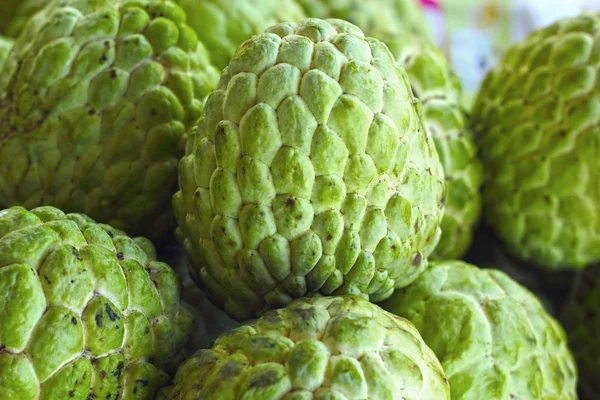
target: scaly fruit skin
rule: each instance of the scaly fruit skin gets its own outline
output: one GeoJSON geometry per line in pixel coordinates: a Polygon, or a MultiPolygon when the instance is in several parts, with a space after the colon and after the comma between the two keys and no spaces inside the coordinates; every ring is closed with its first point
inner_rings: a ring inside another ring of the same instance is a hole
{"type": "Polygon", "coordinates": [[[185,131],[201,117],[204,101],[217,78],[216,70],[208,62],[208,56],[192,29],[185,24],[185,13],[174,2],[154,0],[53,0],[27,23],[0,75],[0,202],[9,206],[20,205],[30,208],[42,205],[56,206],[68,212],[82,212],[99,221],[108,223],[131,234],[160,238],[174,226],[169,199],[176,190],[178,161],[183,153],[181,144],[185,131]]]}
{"type": "Polygon", "coordinates": [[[5,34],[13,38],[17,38],[29,20],[31,18],[38,12],[43,9],[45,5],[49,4],[48,0],[20,0],[21,5],[18,7],[6,29],[5,34]]]}
{"type": "Polygon", "coordinates": [[[374,37],[385,42],[393,53],[397,57],[393,47],[395,37],[401,37],[407,34],[414,35],[426,40],[432,40],[432,35],[428,28],[422,11],[416,0],[371,0],[367,1],[361,0],[296,0],[303,8],[308,17],[342,19],[356,25],[362,29],[365,35],[374,37]]]}
{"type": "Polygon", "coordinates": [[[439,400],[450,399],[449,388],[439,361],[423,341],[418,332],[409,322],[384,311],[377,306],[354,296],[320,297],[298,299],[285,308],[268,312],[260,318],[220,336],[211,349],[201,350],[181,365],[175,377],[174,386],[165,389],[161,397],[169,400],[202,399],[292,400],[317,399],[374,399],[439,400]]]}
{"type": "Polygon", "coordinates": [[[598,339],[600,335],[600,267],[594,266],[579,273],[576,279],[571,298],[561,315],[567,331],[570,346],[573,351],[580,372],[579,387],[584,400],[597,398],[600,388],[600,382],[598,378],[600,374],[600,343],[598,339]]]}
{"type": "Polygon", "coordinates": [[[9,38],[0,36],[0,71],[2,67],[2,66],[8,57],[9,54],[14,44],[13,40],[9,38]]]}
{"type": "Polygon", "coordinates": [[[585,15],[565,19],[531,34],[526,40],[513,46],[502,60],[485,79],[473,110],[473,128],[480,147],[486,175],[484,198],[487,219],[515,256],[542,267],[554,270],[567,269],[578,269],[600,260],[600,172],[598,158],[600,151],[600,134],[597,128],[600,118],[598,110],[597,74],[600,57],[600,15],[585,15]]]}
{"type": "Polygon", "coordinates": [[[250,1],[230,0],[175,0],[187,13],[190,26],[194,28],[199,38],[208,48],[213,64],[222,69],[227,66],[238,47],[250,37],[262,33],[270,26],[286,21],[300,21],[306,17],[302,10],[294,0],[254,0],[250,1]]]}
{"type": "Polygon", "coordinates": [[[439,240],[445,188],[443,170],[433,142],[424,125],[421,103],[413,97],[406,73],[380,41],[365,37],[358,28],[342,20],[308,20],[277,25],[244,43],[224,71],[218,88],[209,98],[203,120],[180,166],[180,190],[173,199],[181,237],[197,274],[219,304],[236,319],[245,320],[265,310],[288,304],[294,298],[314,294],[356,294],[377,302],[390,296],[394,288],[408,285],[427,267],[427,259],[439,240]]]}
{"type": "Polygon", "coordinates": [[[458,259],[466,254],[473,240],[473,230],[481,215],[482,202],[480,190],[483,180],[483,166],[477,155],[477,149],[474,143],[473,135],[468,126],[468,118],[461,104],[462,88],[459,80],[445,56],[438,48],[415,37],[404,35],[395,37],[393,53],[407,71],[414,94],[423,104],[426,124],[433,138],[445,172],[447,191],[444,216],[442,222],[442,236],[440,242],[432,255],[432,259],[458,259]]]}
{"type": "Polygon", "coordinates": [[[174,368],[192,325],[191,313],[180,305],[177,277],[168,265],[155,261],[155,250],[149,240],[142,238],[131,239],[112,227],[95,223],[88,217],[78,214],[66,214],[52,207],[43,207],[28,211],[18,206],[0,211],[0,340],[0,391],[3,400],[58,399],[153,399],[156,391],[169,380],[164,370],[174,368]]]}
{"type": "Polygon", "coordinates": [[[577,372],[575,363],[567,345],[566,335],[559,323],[546,312],[537,298],[503,272],[496,270],[484,270],[460,261],[436,262],[409,287],[398,291],[381,307],[413,322],[425,341],[439,358],[450,383],[452,400],[505,400],[510,398],[528,400],[543,400],[576,399],[577,372]]]}

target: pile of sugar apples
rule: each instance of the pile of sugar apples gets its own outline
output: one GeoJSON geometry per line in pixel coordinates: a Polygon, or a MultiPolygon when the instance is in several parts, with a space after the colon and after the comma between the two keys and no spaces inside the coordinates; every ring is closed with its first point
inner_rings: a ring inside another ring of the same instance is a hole
{"type": "Polygon", "coordinates": [[[60,399],[257,400],[545,400],[596,399],[600,387],[600,265],[600,158],[600,15],[588,14],[567,18],[535,32],[512,47],[488,75],[471,110],[464,109],[461,85],[444,53],[434,45],[416,0],[9,0],[0,13],[0,398],[8,400],[60,399]]]}

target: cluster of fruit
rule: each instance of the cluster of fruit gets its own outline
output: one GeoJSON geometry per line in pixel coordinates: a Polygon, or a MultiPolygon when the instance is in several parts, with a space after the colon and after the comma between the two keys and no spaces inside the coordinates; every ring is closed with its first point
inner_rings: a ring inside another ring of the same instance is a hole
{"type": "Polygon", "coordinates": [[[0,398],[7,400],[60,399],[160,399],[333,400],[354,399],[491,400],[576,399],[578,392],[593,399],[600,388],[600,273],[592,265],[600,261],[600,78],[600,15],[585,15],[559,21],[515,45],[486,79],[472,111],[463,109],[461,85],[442,52],[432,44],[420,11],[413,0],[9,0],[0,19],[0,137],[0,265],[0,398]],[[184,301],[181,278],[193,280],[222,311],[242,324],[222,334],[206,349],[185,345],[198,324],[211,324],[218,316],[198,315],[199,304],[184,301]],[[536,292],[574,282],[571,299],[552,317],[553,298],[543,303],[517,280],[536,292]],[[189,276],[160,261],[173,245],[183,248],[190,263],[189,276]],[[482,211],[504,250],[490,249],[474,232],[482,211]]]}

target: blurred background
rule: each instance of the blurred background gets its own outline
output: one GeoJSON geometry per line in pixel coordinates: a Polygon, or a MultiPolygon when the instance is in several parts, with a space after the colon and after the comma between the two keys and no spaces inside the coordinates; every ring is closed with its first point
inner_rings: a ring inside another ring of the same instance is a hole
{"type": "Polygon", "coordinates": [[[436,42],[444,51],[450,59],[463,84],[466,96],[465,102],[469,105],[486,73],[497,61],[511,43],[522,40],[532,31],[552,23],[566,16],[574,16],[587,11],[600,11],[600,0],[413,0],[420,3],[425,12],[436,42]]]}

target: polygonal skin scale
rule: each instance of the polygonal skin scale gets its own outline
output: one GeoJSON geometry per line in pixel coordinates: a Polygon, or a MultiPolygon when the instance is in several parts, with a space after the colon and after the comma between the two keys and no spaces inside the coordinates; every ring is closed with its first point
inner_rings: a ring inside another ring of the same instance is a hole
{"type": "Polygon", "coordinates": [[[306,17],[302,10],[295,0],[254,0],[250,1],[230,0],[175,0],[187,13],[190,26],[195,30],[199,38],[206,46],[210,53],[212,63],[221,69],[227,66],[238,46],[251,37],[262,32],[270,26],[286,21],[300,21],[306,17]]]}
{"type": "Polygon", "coordinates": [[[444,168],[447,190],[444,215],[441,226],[442,230],[441,240],[432,255],[432,259],[444,260],[461,258],[466,254],[473,240],[473,230],[480,217],[482,205],[480,190],[483,180],[483,170],[481,162],[477,156],[477,149],[474,143],[473,135],[468,126],[468,120],[465,110],[461,107],[462,88],[460,82],[442,51],[418,38],[406,36],[396,36],[391,50],[399,62],[406,68],[414,94],[423,104],[426,124],[435,143],[438,154],[444,168]]]}
{"type": "Polygon", "coordinates": [[[217,81],[217,73],[208,61],[208,55],[191,28],[185,24],[186,16],[179,6],[170,1],[148,0],[53,0],[27,23],[0,75],[0,202],[7,206],[20,205],[29,208],[45,205],[57,206],[66,212],[80,212],[135,235],[143,234],[157,240],[173,228],[174,223],[169,200],[176,189],[178,161],[183,154],[182,142],[185,133],[201,116],[205,99],[217,81]]]}
{"type": "Polygon", "coordinates": [[[106,225],[97,224],[81,214],[67,214],[49,206],[28,211],[19,206],[0,211],[0,397],[7,400],[106,399],[154,399],[156,392],[170,379],[166,372],[174,368],[181,359],[183,346],[192,327],[191,313],[180,304],[177,277],[168,265],[155,261],[155,250],[149,240],[142,238],[131,239],[121,232],[106,225]]]}
{"type": "Polygon", "coordinates": [[[424,126],[421,104],[412,94],[406,74],[381,42],[364,36],[358,28],[344,21],[308,19],[299,23],[282,23],[244,43],[223,73],[218,89],[208,98],[204,119],[180,164],[180,191],[174,197],[174,208],[179,226],[178,234],[191,258],[193,270],[218,303],[236,319],[245,320],[267,309],[284,306],[294,298],[312,294],[356,294],[377,302],[390,296],[394,288],[406,286],[427,267],[427,259],[439,240],[445,188],[443,171],[434,144],[424,126]]]}
{"type": "Polygon", "coordinates": [[[484,270],[460,261],[441,262],[432,262],[429,268],[409,287],[396,291],[393,296],[380,305],[386,310],[411,321],[440,360],[449,381],[452,400],[504,400],[508,399],[539,400],[576,400],[577,369],[567,345],[565,332],[558,322],[546,312],[538,299],[526,289],[501,271],[490,269],[484,270]]]}
{"type": "Polygon", "coordinates": [[[449,388],[440,364],[432,351],[425,345],[418,332],[409,322],[384,311],[373,304],[354,296],[299,298],[283,309],[269,311],[259,318],[220,336],[211,349],[199,351],[179,367],[173,385],[159,392],[158,400],[211,399],[285,400],[367,399],[380,400],[450,400],[449,388]]]}
{"type": "Polygon", "coordinates": [[[600,343],[598,339],[600,335],[600,267],[594,266],[583,271],[577,276],[571,298],[566,307],[562,310],[561,317],[567,331],[570,347],[574,354],[579,370],[579,386],[583,400],[594,400],[600,391],[600,382],[598,378],[600,374],[600,343]]]}
{"type": "Polygon", "coordinates": [[[526,40],[513,46],[485,79],[473,110],[473,129],[480,148],[486,174],[484,201],[487,219],[514,255],[537,266],[553,270],[582,268],[600,260],[600,172],[598,155],[600,151],[600,98],[597,90],[600,55],[600,15],[583,15],[578,17],[565,19],[531,34],[526,40]]]}

